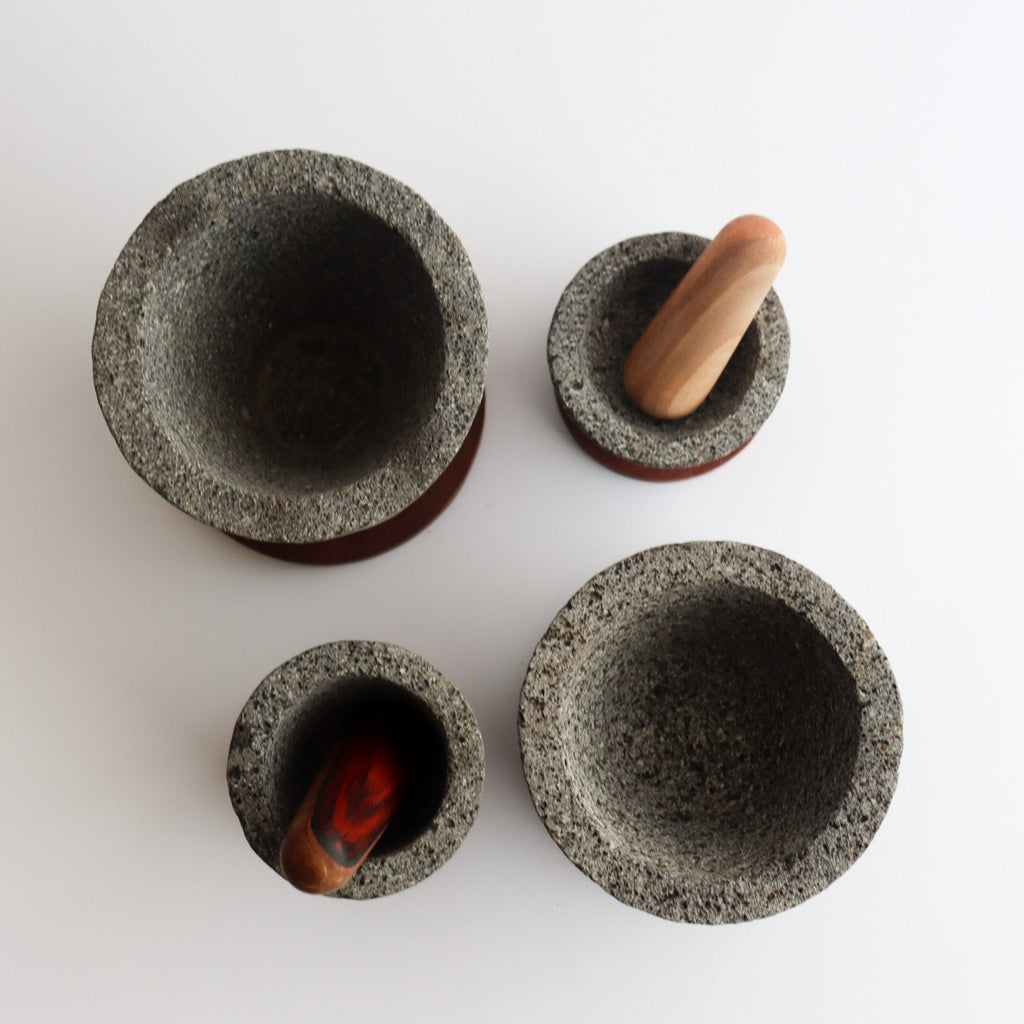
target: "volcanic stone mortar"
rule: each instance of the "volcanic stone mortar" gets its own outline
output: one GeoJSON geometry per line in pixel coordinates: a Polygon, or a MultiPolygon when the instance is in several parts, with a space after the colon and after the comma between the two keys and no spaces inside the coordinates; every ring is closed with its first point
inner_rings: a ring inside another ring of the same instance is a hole
{"type": "Polygon", "coordinates": [[[449,468],[482,413],[487,343],[485,313],[478,283],[462,245],[438,214],[410,188],[374,169],[346,158],[308,151],[264,152],[215,167],[177,187],[150,212],[122,250],[100,296],[93,345],[94,381],[102,412],[127,461],[152,487],[186,513],[244,540],[293,545],[323,542],[373,528],[410,508],[449,468]]]}
{"type": "Polygon", "coordinates": [[[624,361],[640,336],[710,240],[679,232],[634,237],[610,247],[586,263],[561,295],[548,335],[548,362],[559,408],[573,436],[590,455],[619,472],[652,480],[677,479],[715,468],[746,445],[770,414],[783,390],[789,359],[789,327],[777,294],[771,290],[710,394],[692,414],[675,420],[662,420],[644,414],[629,400],[623,382],[624,361]]]}
{"type": "Polygon", "coordinates": [[[227,764],[227,780],[232,803],[252,850],[278,873],[280,844],[319,767],[348,727],[368,715],[383,715],[394,727],[404,755],[411,760],[411,779],[385,833],[349,884],[331,896],[363,900],[394,893],[422,881],[450,858],[467,834],[477,814],[484,775],[483,743],[474,715],[457,689],[434,667],[414,653],[388,643],[346,640],[313,648],[284,663],[261,682],[242,709],[234,729],[227,764]]]}
{"type": "Polygon", "coordinates": [[[777,553],[732,542],[704,542],[657,547],[625,559],[592,578],[557,615],[533,655],[520,697],[519,732],[523,767],[537,812],[564,854],[617,899],[669,920],[723,924],[763,917],[792,907],[825,888],[849,867],[873,839],[893,795],[902,748],[902,710],[889,662],[863,620],[833,589],[810,571],[777,553]]]}

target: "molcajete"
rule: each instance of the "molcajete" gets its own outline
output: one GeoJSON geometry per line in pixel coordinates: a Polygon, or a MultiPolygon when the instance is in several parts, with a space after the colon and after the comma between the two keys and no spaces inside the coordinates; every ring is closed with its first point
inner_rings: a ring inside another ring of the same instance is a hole
{"type": "Polygon", "coordinates": [[[639,410],[628,397],[622,376],[627,357],[649,323],[708,244],[709,238],[674,232],[633,237],[608,248],[586,263],[565,289],[557,305],[549,331],[547,349],[550,374],[560,412],[574,439],[595,459],[618,472],[645,480],[670,481],[696,475],[721,465],[746,446],[774,408],[782,392],[788,369],[790,342],[788,324],[777,293],[771,289],[707,399],[693,412],[679,419],[658,419],[639,410]]]}
{"type": "Polygon", "coordinates": [[[577,866],[621,901],[667,919],[704,923],[735,922],[768,916],[796,905],[828,886],[864,851],[882,821],[894,792],[902,747],[902,710],[896,683],[884,654],[864,621],[829,585],[802,566],[774,552],[733,542],[700,542],[649,549],[613,565],[587,582],[558,614],[535,650],[520,694],[519,733],[523,766],[537,812],[561,849],[577,866]]]}
{"type": "Polygon", "coordinates": [[[408,538],[440,512],[456,492],[471,464],[481,430],[487,350],[486,319],[479,285],[462,245],[440,216],[412,189],[375,169],[346,158],[308,151],[265,152],[215,167],[175,188],[143,221],[122,250],[100,296],[93,345],[94,380],[100,407],[127,461],[156,491],[190,515],[274,556],[309,562],[336,562],[372,555],[408,538]]]}
{"type": "Polygon", "coordinates": [[[349,727],[368,718],[388,722],[408,767],[409,780],[386,831],[351,881],[331,897],[366,899],[391,894],[420,882],[449,859],[464,839],[477,815],[484,774],[484,746],[473,712],[453,684],[423,658],[392,643],[345,640],[313,648],[283,663],[260,683],[242,709],[233,732],[227,763],[227,781],[232,804],[251,848],[281,875],[280,848],[294,815],[325,757],[349,727]]]}

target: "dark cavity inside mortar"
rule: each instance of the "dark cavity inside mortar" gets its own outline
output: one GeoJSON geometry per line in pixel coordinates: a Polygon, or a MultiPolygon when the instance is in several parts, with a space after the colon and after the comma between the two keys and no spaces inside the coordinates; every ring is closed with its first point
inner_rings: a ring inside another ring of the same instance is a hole
{"type": "Polygon", "coordinates": [[[277,196],[229,209],[165,262],[146,303],[144,334],[146,387],[166,430],[186,452],[235,484],[291,494],[345,485],[371,472],[407,443],[431,414],[444,363],[443,322],[428,274],[414,249],[394,228],[350,204],[321,195],[277,196]]]}
{"type": "Polygon", "coordinates": [[[820,832],[848,789],[858,745],[860,711],[855,682],[832,648],[809,622],[777,600],[753,591],[715,582],[618,623],[570,681],[566,703],[567,766],[593,818],[610,842],[652,858],[664,858],[698,877],[734,878],[797,854],[820,832]]]}
{"type": "MultiPolygon", "coordinates": [[[[623,268],[597,298],[591,315],[590,326],[585,335],[583,360],[594,382],[597,392],[605,397],[614,412],[621,417],[631,418],[644,415],[629,399],[622,379],[626,358],[645,330],[694,262],[659,257],[623,268]]],[[[687,417],[668,422],[646,417],[652,426],[662,423],[676,436],[699,433],[735,412],[753,382],[760,351],[760,332],[755,321],[746,332],[719,379],[703,403],[687,417]]]]}
{"type": "Polygon", "coordinates": [[[407,776],[400,802],[384,834],[369,855],[373,859],[409,845],[427,829],[440,806],[448,783],[448,751],[443,729],[425,703],[401,687],[382,679],[359,679],[329,689],[301,706],[292,722],[283,727],[280,766],[276,776],[278,817],[277,826],[281,841],[313,779],[336,744],[371,719],[386,723],[393,744],[405,761],[407,776]]]}

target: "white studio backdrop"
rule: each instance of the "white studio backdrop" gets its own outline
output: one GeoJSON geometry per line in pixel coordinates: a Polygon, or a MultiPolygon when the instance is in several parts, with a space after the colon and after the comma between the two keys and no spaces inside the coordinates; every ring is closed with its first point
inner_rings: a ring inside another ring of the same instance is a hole
{"type": "Polygon", "coordinates": [[[1017,1020],[1021,1003],[1019,754],[1021,624],[1019,330],[1024,15],[1012,3],[593,3],[482,3],[8,3],[0,11],[0,224],[0,411],[3,484],[0,765],[6,780],[0,909],[0,1012],[7,1021],[390,1020],[1017,1020]],[[421,192],[462,238],[480,278],[491,324],[486,426],[476,463],[453,506],[418,538],[369,562],[316,570],[263,559],[173,510],[131,473],[104,426],[91,386],[90,344],[97,297],[117,253],[148,209],[179,182],[227,158],[287,146],[337,152],[375,166],[421,192]],[[826,892],[775,919],[717,928],[670,924],[619,904],[566,861],[535,816],[520,768],[515,728],[518,691],[533,647],[558,609],[587,578],[621,557],[657,543],[726,538],[777,549],[824,577],[866,618],[892,662],[905,707],[905,750],[896,797],[874,843],[826,892]],[[427,657],[459,687],[480,719],[488,758],[480,818],[452,860],[415,889],[364,904],[301,897],[262,864],[245,843],[227,797],[223,768],[234,718],[252,689],[274,666],[312,645],[340,638],[388,639],[427,657]],[[790,254],[776,285],[793,331],[790,375],[779,405],[749,449],[713,474],[668,486],[612,475],[578,450],[557,416],[543,350],[560,290],[591,255],[628,236],[667,229],[709,235],[741,212],[763,212],[785,228],[790,254]]]}

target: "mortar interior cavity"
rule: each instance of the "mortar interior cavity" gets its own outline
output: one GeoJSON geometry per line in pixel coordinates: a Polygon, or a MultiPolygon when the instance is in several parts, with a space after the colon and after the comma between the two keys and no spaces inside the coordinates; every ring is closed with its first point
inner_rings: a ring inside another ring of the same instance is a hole
{"type": "Polygon", "coordinates": [[[626,358],[656,314],[692,265],[692,261],[658,257],[623,267],[600,293],[593,307],[582,353],[583,370],[592,380],[594,393],[609,403],[616,417],[626,420],[641,418],[653,427],[661,424],[677,438],[703,432],[735,412],[749,389],[756,370],[760,348],[760,332],[755,321],[747,331],[709,395],[693,413],[681,419],[665,421],[646,416],[628,399],[623,382],[623,371],[626,358]]]}
{"type": "Polygon", "coordinates": [[[780,601],[756,591],[720,583],[708,583],[678,596],[649,601],[619,619],[582,655],[563,704],[567,767],[571,785],[580,795],[592,820],[611,847],[705,878],[736,878],[799,854],[824,826],[846,791],[856,758],[859,730],[859,705],[854,680],[825,638],[808,621],[780,601]]]}
{"type": "Polygon", "coordinates": [[[386,722],[394,745],[406,764],[406,777],[400,801],[385,833],[371,852],[370,858],[380,857],[410,844],[427,829],[441,804],[448,782],[448,750],[442,727],[424,701],[393,683],[380,679],[346,679],[328,685],[297,707],[290,721],[282,724],[281,758],[275,775],[278,846],[312,781],[337,742],[370,719],[386,722]]]}
{"type": "Polygon", "coordinates": [[[409,442],[432,413],[444,363],[444,327],[431,280],[414,248],[391,225],[349,203],[321,195],[280,195],[229,208],[166,258],[152,284],[143,316],[144,373],[147,396],[163,427],[187,453],[224,481],[289,495],[338,488],[361,478],[384,465],[409,442]]]}

